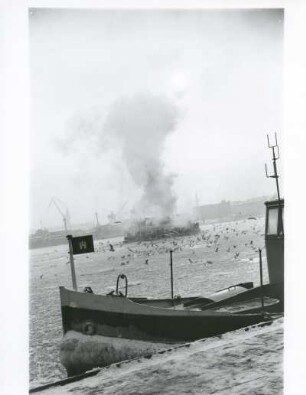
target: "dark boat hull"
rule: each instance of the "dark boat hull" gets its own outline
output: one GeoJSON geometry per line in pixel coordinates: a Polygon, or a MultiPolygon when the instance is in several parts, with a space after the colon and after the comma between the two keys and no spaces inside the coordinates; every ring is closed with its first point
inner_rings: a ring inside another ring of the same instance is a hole
{"type": "Polygon", "coordinates": [[[97,335],[139,340],[165,342],[169,343],[191,341],[205,337],[214,336],[262,321],[264,316],[260,313],[244,314],[236,314],[215,312],[210,310],[201,311],[152,307],[147,305],[135,303],[127,298],[115,296],[106,296],[74,292],[61,288],[62,313],[64,333],[71,330],[85,334],[97,335]]]}
{"type": "Polygon", "coordinates": [[[106,296],[71,291],[61,287],[60,291],[64,336],[61,346],[61,361],[67,371],[68,375],[75,375],[96,367],[100,367],[124,360],[146,355],[167,347],[221,334],[230,331],[265,321],[266,317],[262,313],[241,314],[225,313],[217,311],[182,308],[184,305],[188,306],[199,299],[201,304],[211,305],[213,301],[205,298],[187,298],[176,301],[169,300],[130,299],[123,297],[110,295],[106,296]]]}
{"type": "Polygon", "coordinates": [[[62,311],[65,321],[69,322],[69,330],[73,330],[84,334],[97,335],[139,340],[165,342],[169,343],[178,342],[191,341],[206,337],[214,336],[246,326],[258,323],[263,320],[262,314],[220,315],[198,315],[190,314],[189,318],[184,315],[157,315],[133,314],[123,315],[123,313],[111,313],[104,311],[100,311],[67,307],[63,307],[62,311]]]}

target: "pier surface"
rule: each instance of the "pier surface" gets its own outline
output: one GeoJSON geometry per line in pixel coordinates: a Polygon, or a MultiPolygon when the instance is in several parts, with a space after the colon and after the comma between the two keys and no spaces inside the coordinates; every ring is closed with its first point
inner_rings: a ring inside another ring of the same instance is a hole
{"type": "Polygon", "coordinates": [[[262,326],[262,324],[228,333],[221,336],[195,342],[170,350],[155,354],[150,357],[119,363],[103,369],[94,376],[62,386],[57,386],[38,392],[45,395],[72,394],[82,395],[109,394],[191,394],[246,395],[246,394],[277,395],[283,394],[283,318],[279,318],[269,325],[262,326]]]}

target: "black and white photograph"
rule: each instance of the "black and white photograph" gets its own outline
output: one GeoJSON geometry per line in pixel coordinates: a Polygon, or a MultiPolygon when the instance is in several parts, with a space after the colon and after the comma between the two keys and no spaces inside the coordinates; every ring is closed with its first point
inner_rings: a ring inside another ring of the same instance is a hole
{"type": "Polygon", "coordinates": [[[28,293],[28,389],[29,393],[90,395],[95,394],[180,394],[279,395],[285,393],[284,329],[288,306],[284,259],[285,225],[290,222],[283,209],[286,190],[286,138],[284,118],[285,88],[285,37],[286,15],[284,7],[128,7],[56,7],[27,6],[27,111],[29,124],[28,145],[28,178],[23,181],[28,193],[26,243],[28,266],[26,282],[28,293]]]}

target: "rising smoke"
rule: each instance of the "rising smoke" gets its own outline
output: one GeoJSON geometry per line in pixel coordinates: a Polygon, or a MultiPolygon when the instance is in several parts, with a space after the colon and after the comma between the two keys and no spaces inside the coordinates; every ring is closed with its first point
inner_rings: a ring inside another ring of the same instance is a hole
{"type": "Polygon", "coordinates": [[[142,196],[135,208],[136,213],[140,216],[147,215],[153,215],[160,218],[172,215],[175,209],[176,199],[173,189],[174,175],[165,173],[164,164],[162,158],[163,150],[166,138],[175,128],[179,114],[178,108],[164,97],[147,94],[140,94],[130,98],[124,98],[116,101],[110,109],[105,121],[103,132],[113,137],[122,150],[122,159],[136,185],[142,189],[142,196]]]}

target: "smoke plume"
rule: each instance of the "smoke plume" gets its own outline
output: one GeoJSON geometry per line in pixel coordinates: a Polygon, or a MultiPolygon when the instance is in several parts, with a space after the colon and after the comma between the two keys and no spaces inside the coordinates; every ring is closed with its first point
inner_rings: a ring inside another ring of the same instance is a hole
{"type": "Polygon", "coordinates": [[[129,98],[121,99],[114,103],[109,112],[106,118],[104,126],[104,132],[111,135],[120,147],[122,151],[122,158],[135,184],[142,189],[143,193],[141,198],[137,205],[136,210],[139,215],[154,215],[161,218],[172,215],[175,208],[176,198],[173,189],[173,175],[165,173],[162,157],[165,139],[175,128],[178,117],[178,108],[163,97],[146,94],[142,94],[129,98]]]}

